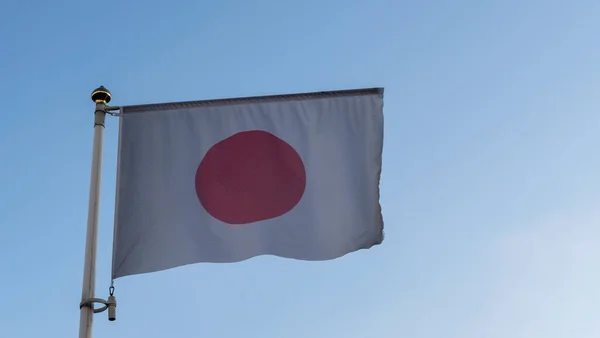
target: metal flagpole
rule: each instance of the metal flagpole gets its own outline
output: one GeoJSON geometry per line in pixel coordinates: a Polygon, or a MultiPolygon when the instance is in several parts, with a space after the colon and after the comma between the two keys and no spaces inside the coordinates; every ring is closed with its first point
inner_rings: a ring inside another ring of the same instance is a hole
{"type": "Polygon", "coordinates": [[[101,174],[103,139],[106,115],[108,111],[119,109],[107,106],[111,99],[111,93],[105,87],[101,86],[93,91],[91,97],[96,105],[94,116],[94,133],[92,162],[87,225],[84,268],[82,291],[82,300],[80,304],[80,321],[79,338],[91,338],[92,334],[93,314],[101,312],[108,309],[109,320],[115,320],[116,301],[112,293],[112,289],[107,301],[100,299],[94,298],[95,286],[95,281],[99,206],[101,174]],[[95,309],[94,303],[100,303],[105,306],[95,309]]]}

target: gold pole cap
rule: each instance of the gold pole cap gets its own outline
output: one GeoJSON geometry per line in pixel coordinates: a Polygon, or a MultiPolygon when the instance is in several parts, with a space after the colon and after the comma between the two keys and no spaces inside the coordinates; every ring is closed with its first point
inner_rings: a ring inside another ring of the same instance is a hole
{"type": "Polygon", "coordinates": [[[96,103],[101,103],[108,104],[111,100],[111,95],[110,91],[103,86],[100,86],[92,92],[91,97],[92,101],[96,103]]]}

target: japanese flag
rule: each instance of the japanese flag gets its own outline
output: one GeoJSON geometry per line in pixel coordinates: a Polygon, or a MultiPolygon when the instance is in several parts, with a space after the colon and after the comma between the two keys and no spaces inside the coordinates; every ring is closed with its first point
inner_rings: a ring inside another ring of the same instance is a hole
{"type": "Polygon", "coordinates": [[[260,255],[270,255],[305,260],[329,260],[382,243],[383,223],[379,199],[379,192],[383,139],[383,89],[356,90],[124,107],[120,116],[119,146],[113,265],[113,278],[162,270],[198,262],[236,262],[260,255]]]}

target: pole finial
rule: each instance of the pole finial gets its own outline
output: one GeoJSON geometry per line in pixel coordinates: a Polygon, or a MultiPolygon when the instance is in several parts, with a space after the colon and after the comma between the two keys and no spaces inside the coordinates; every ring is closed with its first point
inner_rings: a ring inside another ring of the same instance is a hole
{"type": "Polygon", "coordinates": [[[103,86],[100,86],[92,92],[91,97],[92,101],[96,103],[101,103],[108,104],[111,100],[111,95],[110,91],[103,86]]]}

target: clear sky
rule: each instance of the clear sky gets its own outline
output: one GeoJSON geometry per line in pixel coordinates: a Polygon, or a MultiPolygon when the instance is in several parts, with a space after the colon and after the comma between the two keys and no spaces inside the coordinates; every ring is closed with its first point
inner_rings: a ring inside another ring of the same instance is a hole
{"type": "MultiPolygon", "coordinates": [[[[111,89],[115,105],[382,86],[386,88],[384,164],[381,186],[386,238],[382,245],[329,262],[304,262],[263,256],[235,264],[200,264],[116,280],[118,321],[108,322],[105,313],[95,316],[94,337],[213,337],[302,338],[306,337],[383,338],[575,338],[600,337],[600,296],[600,110],[600,2],[592,0],[403,1],[399,0],[209,1],[35,1],[3,0],[0,4],[0,95],[3,116],[0,125],[0,336],[10,338],[77,337],[92,144],[93,104],[88,96],[99,84],[111,89]]],[[[117,141],[117,118],[107,118],[98,256],[97,295],[106,298],[109,287],[117,141]]]]}

